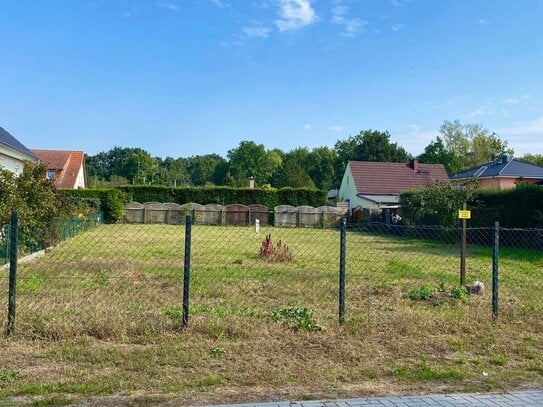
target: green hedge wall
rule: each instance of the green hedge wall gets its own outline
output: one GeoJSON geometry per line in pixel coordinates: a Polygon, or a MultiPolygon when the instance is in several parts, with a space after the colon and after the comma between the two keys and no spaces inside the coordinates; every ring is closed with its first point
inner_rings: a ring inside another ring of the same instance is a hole
{"type": "Polygon", "coordinates": [[[255,204],[261,204],[271,209],[278,205],[290,205],[294,206],[307,205],[318,207],[326,204],[326,191],[302,188],[258,189],[223,187],[201,187],[177,188],[154,186],[122,186],[116,188],[128,196],[132,200],[142,203],[149,202],[174,202],[180,204],[192,202],[202,204],[218,203],[223,205],[234,204],[250,205],[255,204]]]}
{"type": "MultiPolygon", "coordinates": [[[[467,223],[471,227],[485,227],[492,226],[495,221],[499,221],[502,227],[511,228],[543,228],[543,185],[521,184],[515,188],[504,190],[475,190],[467,203],[472,213],[471,220],[467,223]]],[[[433,200],[428,198],[422,199],[421,190],[407,191],[401,194],[402,213],[406,223],[452,226],[459,223],[456,219],[456,208],[460,209],[462,200],[454,203],[454,196],[450,194],[451,188],[449,187],[436,194],[437,198],[433,200]],[[426,205],[426,215],[417,218],[416,214],[420,211],[421,201],[426,205]],[[448,215],[453,215],[452,224],[447,224],[444,219],[448,215]]]]}
{"type": "Polygon", "coordinates": [[[58,192],[68,197],[75,198],[94,198],[100,200],[100,209],[104,214],[104,220],[108,223],[114,223],[122,220],[124,213],[124,207],[126,202],[128,202],[128,196],[120,190],[112,189],[63,189],[58,192]]]}
{"type": "Polygon", "coordinates": [[[490,190],[478,190],[468,204],[472,212],[472,219],[469,226],[488,226],[492,225],[494,221],[499,221],[501,227],[512,228],[527,228],[536,227],[543,228],[543,186],[538,185],[522,184],[513,189],[501,190],[502,191],[490,190]]]}

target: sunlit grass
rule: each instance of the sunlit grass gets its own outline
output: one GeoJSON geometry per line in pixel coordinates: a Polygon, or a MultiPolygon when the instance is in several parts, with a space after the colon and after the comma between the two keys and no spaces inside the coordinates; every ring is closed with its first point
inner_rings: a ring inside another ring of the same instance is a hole
{"type": "MultiPolygon", "coordinates": [[[[328,397],[397,392],[494,390],[543,381],[543,301],[540,294],[543,284],[543,253],[533,250],[503,248],[500,263],[500,319],[493,323],[491,312],[491,251],[489,247],[468,246],[467,282],[482,281],[487,287],[485,294],[458,301],[447,296],[433,301],[412,301],[407,294],[424,284],[449,290],[459,283],[459,245],[349,230],[347,237],[346,280],[346,325],[338,326],[339,231],[334,229],[288,229],[262,228],[259,234],[249,227],[193,226],[189,330],[180,330],[184,257],[184,227],[168,225],[104,225],[60,244],[44,256],[19,267],[16,330],[14,339],[0,341],[0,372],[18,372],[13,380],[0,380],[0,401],[23,395],[29,403],[43,401],[59,405],[91,396],[125,393],[161,400],[178,397],[184,402],[263,400],[273,397],[328,397]],[[297,332],[272,321],[271,312],[287,308],[309,308],[323,332],[297,332]],[[259,258],[259,248],[267,232],[291,249],[293,261],[272,261],[259,258]]],[[[0,270],[1,292],[7,292],[7,269],[0,270]]],[[[0,326],[6,327],[5,312],[0,312],[0,326]]]]}

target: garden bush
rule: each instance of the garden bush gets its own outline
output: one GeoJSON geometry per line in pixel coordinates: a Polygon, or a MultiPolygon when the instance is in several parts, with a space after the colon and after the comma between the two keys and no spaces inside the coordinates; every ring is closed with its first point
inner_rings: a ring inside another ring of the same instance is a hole
{"type": "Polygon", "coordinates": [[[124,207],[128,200],[128,196],[120,190],[114,189],[79,189],[75,190],[69,189],[65,189],[58,192],[76,205],[85,202],[89,203],[94,202],[94,204],[99,203],[99,208],[104,214],[104,220],[108,223],[114,223],[122,220],[124,213],[124,207]]]}
{"type": "Polygon", "coordinates": [[[130,199],[141,203],[150,202],[174,202],[180,204],[194,202],[202,205],[216,203],[223,205],[236,204],[248,205],[255,204],[261,204],[271,209],[278,205],[290,205],[294,206],[307,205],[317,207],[326,204],[326,191],[306,188],[257,188],[253,189],[247,188],[219,187],[199,187],[177,188],[157,186],[123,186],[115,188],[125,193],[130,199]]]}

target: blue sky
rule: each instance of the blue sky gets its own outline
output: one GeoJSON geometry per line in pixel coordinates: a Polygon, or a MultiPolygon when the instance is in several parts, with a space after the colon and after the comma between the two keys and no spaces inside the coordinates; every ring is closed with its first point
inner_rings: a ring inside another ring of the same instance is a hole
{"type": "Polygon", "coordinates": [[[0,2],[0,55],[0,124],[29,148],[81,149],[91,154],[119,146],[141,147],[160,157],[215,153],[223,155],[242,140],[253,140],[268,147],[288,150],[300,146],[333,146],[335,142],[369,128],[390,131],[394,140],[416,155],[435,137],[442,121],[458,119],[464,123],[479,122],[508,141],[518,155],[543,152],[543,1],[535,0],[90,0],[4,0],[0,2]]]}

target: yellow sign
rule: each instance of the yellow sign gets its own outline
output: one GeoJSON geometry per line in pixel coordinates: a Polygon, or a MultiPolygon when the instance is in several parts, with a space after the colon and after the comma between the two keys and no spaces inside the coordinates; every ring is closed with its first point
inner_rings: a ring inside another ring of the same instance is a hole
{"type": "Polygon", "coordinates": [[[458,213],[458,218],[461,219],[471,219],[471,211],[469,210],[459,210],[458,213]]]}

